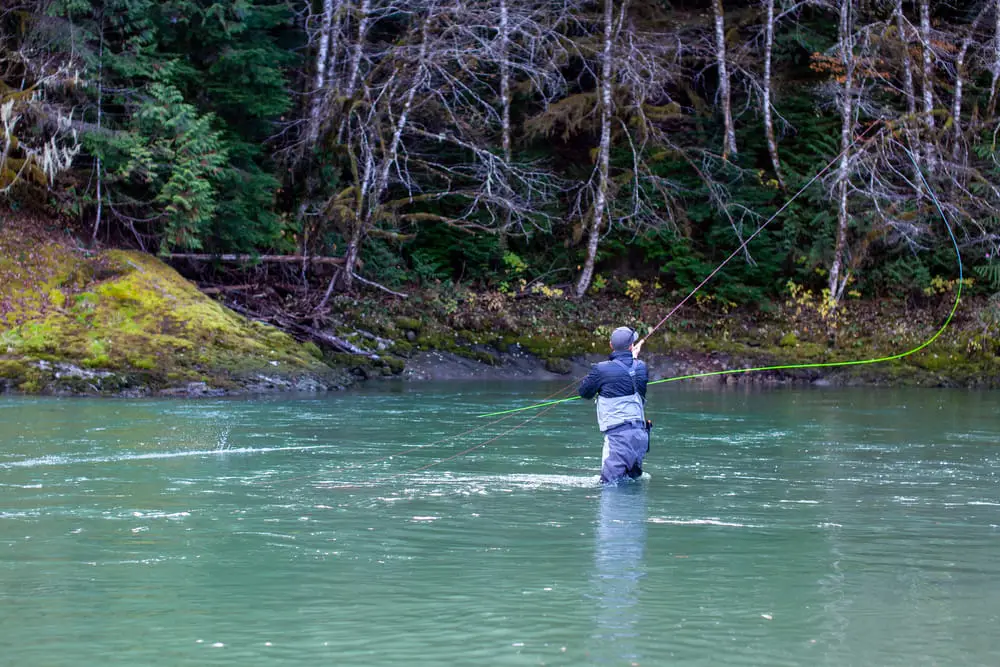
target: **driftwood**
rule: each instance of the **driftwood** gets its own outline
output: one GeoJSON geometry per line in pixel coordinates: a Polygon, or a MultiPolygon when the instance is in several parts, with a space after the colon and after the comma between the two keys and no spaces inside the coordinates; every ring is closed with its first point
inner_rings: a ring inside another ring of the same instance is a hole
{"type": "Polygon", "coordinates": [[[336,265],[343,264],[344,260],[342,257],[311,256],[295,255],[265,255],[235,254],[222,254],[218,255],[191,253],[170,253],[165,256],[169,260],[212,261],[247,263],[300,263],[307,262],[315,264],[336,265]]]}
{"type": "Polygon", "coordinates": [[[373,360],[380,360],[380,356],[362,349],[343,339],[330,333],[302,325],[293,325],[297,331],[301,331],[317,341],[339,349],[347,353],[366,357],[373,360]]]}
{"type": "MultiPolygon", "coordinates": [[[[249,318],[262,322],[275,325],[289,333],[294,332],[298,334],[300,338],[306,338],[346,353],[365,357],[377,361],[381,359],[379,355],[365,350],[331,333],[307,326],[278,315],[264,316],[236,303],[226,302],[227,307],[249,318]]],[[[374,335],[367,332],[358,332],[366,338],[370,336],[378,340],[374,335]]]]}
{"type": "Polygon", "coordinates": [[[408,298],[407,294],[394,291],[380,284],[362,277],[355,273],[353,273],[354,279],[366,285],[371,286],[386,292],[394,296],[401,298],[408,298]]]}
{"type": "Polygon", "coordinates": [[[247,317],[247,318],[268,324],[277,324],[275,318],[266,316],[255,312],[236,303],[229,301],[227,301],[222,303],[228,308],[247,317]]]}
{"type": "Polygon", "coordinates": [[[231,285],[209,286],[199,286],[199,290],[204,294],[209,295],[233,291],[243,291],[253,289],[257,286],[256,285],[250,284],[245,284],[241,285],[231,285]]]}
{"type": "Polygon", "coordinates": [[[376,343],[385,347],[389,347],[393,344],[392,340],[383,338],[376,335],[370,332],[360,329],[355,329],[356,333],[367,339],[375,341],[376,343]]]}

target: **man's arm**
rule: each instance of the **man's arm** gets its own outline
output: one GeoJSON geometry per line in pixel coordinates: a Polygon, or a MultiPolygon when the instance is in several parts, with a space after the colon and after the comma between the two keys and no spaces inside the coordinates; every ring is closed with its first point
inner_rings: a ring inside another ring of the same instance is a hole
{"type": "Polygon", "coordinates": [[[579,395],[585,399],[591,399],[599,393],[600,385],[600,374],[595,363],[591,368],[590,372],[582,382],[579,388],[579,395]]]}
{"type": "Polygon", "coordinates": [[[648,380],[648,368],[644,362],[639,362],[638,359],[644,340],[644,339],[635,343],[632,347],[632,354],[637,366],[637,389],[643,400],[645,400],[648,380]]]}

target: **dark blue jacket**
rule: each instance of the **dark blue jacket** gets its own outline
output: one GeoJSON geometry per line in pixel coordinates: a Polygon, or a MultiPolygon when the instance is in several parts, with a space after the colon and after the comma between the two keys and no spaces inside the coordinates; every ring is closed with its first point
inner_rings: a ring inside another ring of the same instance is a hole
{"type": "Polygon", "coordinates": [[[594,365],[591,371],[580,385],[579,393],[582,398],[589,399],[597,396],[596,406],[599,429],[604,432],[626,423],[645,424],[644,406],[648,376],[647,368],[644,362],[636,361],[632,367],[633,358],[630,351],[612,353],[609,360],[594,365]],[[630,373],[630,369],[634,371],[634,380],[630,373]]]}
{"type": "Polygon", "coordinates": [[[636,390],[645,400],[648,380],[648,372],[646,364],[642,361],[635,361],[635,390],[628,371],[615,361],[620,360],[627,368],[633,360],[631,351],[622,352],[614,352],[610,355],[609,360],[593,365],[589,374],[582,382],[579,388],[579,395],[585,399],[591,399],[599,394],[603,397],[610,398],[632,395],[636,390]]]}

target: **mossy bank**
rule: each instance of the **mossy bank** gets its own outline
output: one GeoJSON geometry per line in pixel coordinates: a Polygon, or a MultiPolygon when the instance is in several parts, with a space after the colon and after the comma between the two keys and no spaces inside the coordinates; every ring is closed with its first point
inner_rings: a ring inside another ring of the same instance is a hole
{"type": "Polygon", "coordinates": [[[0,228],[0,388],[30,393],[128,395],[194,395],[283,390],[322,390],[343,387],[351,382],[351,375],[324,363],[318,347],[302,344],[278,329],[244,318],[214,302],[164,263],[146,253],[114,250],[91,252],[78,248],[68,237],[7,217],[0,228]]]}
{"type": "MultiPolygon", "coordinates": [[[[117,250],[89,252],[63,233],[44,232],[42,224],[7,221],[0,227],[0,389],[33,393],[125,395],[203,395],[288,390],[328,390],[368,378],[437,379],[571,379],[585,372],[589,363],[604,357],[611,328],[625,324],[645,333],[684,296],[650,287],[641,294],[607,291],[574,301],[554,292],[523,294],[476,291],[457,284],[413,289],[406,300],[368,292],[333,297],[325,329],[371,356],[325,352],[271,326],[250,320],[214,301],[170,267],[146,253],[117,250]]],[[[941,328],[954,302],[954,285],[941,284],[939,291],[916,300],[871,302],[851,300],[832,313],[806,291],[793,290],[785,301],[754,309],[736,309],[707,295],[693,301],[651,336],[643,352],[656,378],[761,366],[840,362],[891,356],[919,346],[941,328]]],[[[715,376],[700,383],[804,383],[1000,387],[1000,299],[983,294],[964,299],[954,318],[932,345],[901,359],[886,363],[715,376]]],[[[253,298],[280,300],[267,284],[252,289],[253,298]]],[[[245,309],[253,303],[245,297],[230,304],[245,309]]]]}
{"type": "MultiPolygon", "coordinates": [[[[891,357],[917,348],[940,332],[930,345],[895,360],[871,364],[720,375],[694,381],[713,384],[850,384],[1000,388],[1000,299],[983,294],[964,296],[952,320],[941,330],[955,301],[955,284],[947,283],[934,292],[903,300],[866,301],[852,298],[833,311],[825,308],[819,295],[792,289],[784,300],[742,310],[710,297],[693,300],[648,338],[643,354],[656,378],[766,366],[845,362],[891,357]]],[[[685,295],[649,288],[639,298],[609,291],[575,301],[559,295],[482,292],[451,285],[412,291],[406,301],[373,295],[337,297],[335,306],[344,331],[360,325],[376,335],[351,339],[361,347],[376,339],[393,341],[389,349],[406,363],[400,375],[410,379],[568,379],[586,371],[589,363],[606,357],[608,336],[615,326],[626,325],[647,333],[685,295]]]]}

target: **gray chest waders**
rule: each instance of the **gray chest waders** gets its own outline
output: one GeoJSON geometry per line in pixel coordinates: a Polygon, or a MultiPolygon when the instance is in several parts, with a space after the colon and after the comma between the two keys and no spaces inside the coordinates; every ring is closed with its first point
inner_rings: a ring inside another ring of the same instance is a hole
{"type": "Polygon", "coordinates": [[[629,373],[633,388],[633,394],[640,406],[642,413],[645,427],[647,432],[650,436],[647,440],[647,447],[646,451],[648,452],[650,448],[649,444],[651,437],[652,421],[645,418],[644,405],[644,401],[638,391],[635,376],[635,358],[633,357],[631,365],[627,365],[619,359],[613,360],[629,373]]]}

